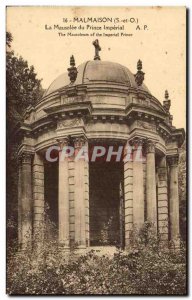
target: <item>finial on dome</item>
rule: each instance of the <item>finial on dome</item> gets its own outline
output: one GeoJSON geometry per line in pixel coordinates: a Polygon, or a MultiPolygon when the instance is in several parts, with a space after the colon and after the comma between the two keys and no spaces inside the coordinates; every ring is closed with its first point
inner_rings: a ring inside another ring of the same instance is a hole
{"type": "Polygon", "coordinates": [[[75,60],[73,54],[70,58],[70,64],[71,66],[75,66],[75,60]]]}
{"type": "Polygon", "coordinates": [[[95,53],[94,60],[100,60],[99,51],[101,51],[101,48],[99,44],[99,40],[97,38],[94,42],[93,40],[93,44],[95,48],[95,53]]]}
{"type": "Polygon", "coordinates": [[[168,100],[169,98],[169,94],[167,90],[165,90],[165,99],[168,100]]]}
{"type": "Polygon", "coordinates": [[[164,94],[165,100],[163,102],[163,106],[167,113],[168,112],[169,113],[170,108],[171,104],[171,100],[169,100],[169,94],[167,90],[165,90],[165,96],[164,94]]]}
{"type": "Polygon", "coordinates": [[[76,67],[75,66],[75,60],[73,54],[70,58],[70,65],[71,67],[67,69],[68,71],[68,75],[70,79],[71,83],[74,83],[77,77],[78,72],[76,67]]]}
{"type": "Polygon", "coordinates": [[[142,67],[142,61],[139,59],[137,63],[137,70],[140,71],[141,71],[142,67]]]}
{"type": "Polygon", "coordinates": [[[142,61],[139,59],[137,63],[137,73],[133,76],[135,76],[135,80],[138,86],[141,86],[144,80],[144,76],[145,74],[142,70],[141,72],[142,68],[142,61]]]}

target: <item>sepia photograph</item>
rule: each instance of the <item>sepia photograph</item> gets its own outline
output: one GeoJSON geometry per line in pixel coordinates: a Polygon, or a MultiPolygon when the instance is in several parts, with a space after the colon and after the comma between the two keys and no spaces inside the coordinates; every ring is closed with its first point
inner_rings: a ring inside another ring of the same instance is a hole
{"type": "Polygon", "coordinates": [[[6,6],[6,220],[6,294],[11,295],[166,295],[187,295],[187,239],[186,136],[186,84],[187,9],[183,6],[123,7],[13,6],[6,6]]]}

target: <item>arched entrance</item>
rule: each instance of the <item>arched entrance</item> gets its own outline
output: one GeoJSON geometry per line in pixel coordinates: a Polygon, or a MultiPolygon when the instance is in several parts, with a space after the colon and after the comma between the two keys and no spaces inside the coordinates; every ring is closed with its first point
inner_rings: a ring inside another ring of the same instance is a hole
{"type": "Polygon", "coordinates": [[[122,195],[123,185],[124,167],[122,159],[120,161],[116,161],[116,155],[110,161],[106,161],[106,157],[89,163],[89,218],[90,240],[90,246],[111,246],[124,247],[124,218],[123,214],[124,210],[124,203],[122,195]]]}

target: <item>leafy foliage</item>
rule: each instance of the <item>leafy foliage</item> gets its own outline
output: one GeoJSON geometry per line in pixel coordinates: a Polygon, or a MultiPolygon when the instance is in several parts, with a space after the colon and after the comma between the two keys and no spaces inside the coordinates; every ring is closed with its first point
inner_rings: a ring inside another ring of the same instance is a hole
{"type": "Polygon", "coordinates": [[[28,62],[20,56],[19,58],[15,56],[13,51],[7,52],[6,67],[6,93],[8,109],[8,113],[14,107],[21,115],[28,105],[34,104],[41,95],[43,91],[41,85],[41,80],[36,78],[37,75],[34,70],[34,66],[28,66],[28,62]]]}
{"type": "Polygon", "coordinates": [[[157,295],[161,294],[174,295],[182,295],[186,293],[185,265],[183,262],[183,257],[169,253],[156,253],[147,249],[144,251],[127,254],[119,252],[111,258],[105,255],[99,256],[92,251],[75,259],[73,256],[68,258],[57,251],[45,257],[21,253],[11,258],[8,270],[8,285],[7,292],[10,294],[142,294],[146,294],[157,295]]]}
{"type": "Polygon", "coordinates": [[[20,57],[15,56],[14,51],[11,50],[11,44],[13,40],[12,34],[10,32],[6,32],[6,44],[7,48],[6,55],[6,89],[7,111],[7,124],[8,134],[10,132],[18,121],[22,120],[22,115],[25,110],[28,106],[36,103],[38,99],[42,96],[43,90],[41,84],[41,80],[37,79],[37,74],[35,73],[34,66],[29,66],[27,61],[20,57]]]}
{"type": "Polygon", "coordinates": [[[13,40],[12,34],[10,32],[6,32],[6,45],[9,49],[11,47],[11,43],[13,40]]]}
{"type": "MultiPolygon", "coordinates": [[[[47,294],[49,295],[54,294],[60,295],[79,294],[89,295],[100,294],[107,295],[111,294],[116,295],[126,294],[151,295],[182,295],[186,294],[186,272],[185,251],[182,247],[180,252],[175,252],[166,248],[157,250],[157,246],[154,246],[154,240],[148,240],[148,244],[144,246],[142,241],[137,250],[126,252],[118,250],[114,255],[98,255],[95,251],[91,250],[83,255],[78,255],[76,249],[69,254],[63,253],[58,246],[56,240],[45,238],[45,242],[38,251],[14,253],[13,246],[9,249],[7,275],[7,293],[16,295],[21,294],[26,294],[33,295],[38,294],[42,295],[47,294]]],[[[51,229],[50,224],[45,227],[51,229]]]]}

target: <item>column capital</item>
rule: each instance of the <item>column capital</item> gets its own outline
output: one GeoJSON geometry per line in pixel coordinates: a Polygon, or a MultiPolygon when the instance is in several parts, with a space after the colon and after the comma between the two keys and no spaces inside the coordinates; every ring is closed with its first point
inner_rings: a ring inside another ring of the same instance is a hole
{"type": "Polygon", "coordinates": [[[58,144],[61,149],[64,147],[68,146],[70,143],[70,138],[67,136],[59,139],[57,139],[58,144]]]}
{"type": "Polygon", "coordinates": [[[136,137],[132,138],[132,139],[128,141],[131,146],[133,147],[133,151],[137,150],[138,146],[143,146],[145,142],[145,139],[143,138],[136,137]]]}
{"type": "Polygon", "coordinates": [[[178,154],[174,154],[176,155],[168,156],[167,157],[167,161],[170,167],[171,166],[178,166],[179,156],[178,154]]]}
{"type": "Polygon", "coordinates": [[[32,160],[33,153],[28,152],[24,152],[19,156],[18,161],[18,163],[21,164],[31,164],[32,160]]]}
{"type": "Polygon", "coordinates": [[[74,144],[74,148],[77,149],[81,148],[82,147],[86,144],[86,138],[83,136],[78,136],[80,137],[75,137],[73,138],[74,144]]]}
{"type": "Polygon", "coordinates": [[[146,153],[155,153],[155,142],[151,140],[147,140],[146,143],[146,153]]]}

